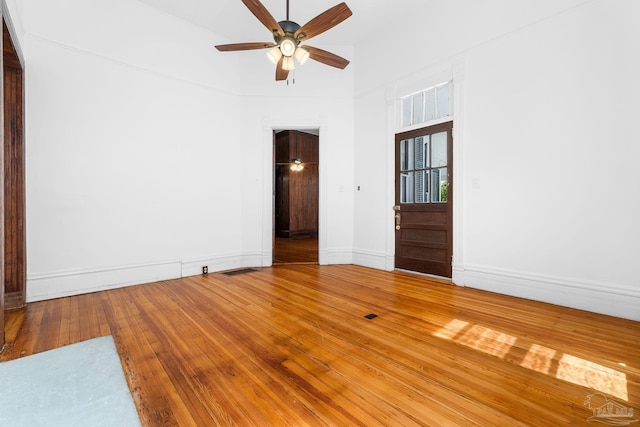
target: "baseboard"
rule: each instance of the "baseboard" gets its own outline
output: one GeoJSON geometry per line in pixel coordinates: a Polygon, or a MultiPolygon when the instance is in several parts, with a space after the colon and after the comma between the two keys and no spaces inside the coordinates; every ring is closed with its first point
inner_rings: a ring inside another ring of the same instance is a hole
{"type": "Polygon", "coordinates": [[[609,283],[593,282],[585,281],[499,269],[483,266],[469,265],[459,266],[453,268],[453,280],[455,284],[557,305],[633,320],[640,321],[640,288],[633,288],[609,283]]]}
{"type": "Polygon", "coordinates": [[[4,304],[5,310],[17,309],[23,307],[26,303],[25,295],[23,291],[16,292],[9,292],[4,295],[4,304]]]}
{"type": "Polygon", "coordinates": [[[31,302],[87,293],[164,280],[179,278],[181,274],[181,262],[176,260],[126,266],[122,266],[100,269],[92,269],[58,272],[46,274],[28,275],[27,280],[27,302],[31,302]]]}
{"type": "Polygon", "coordinates": [[[353,264],[353,251],[349,249],[331,249],[327,250],[319,250],[319,265],[344,264],[353,264]]]}
{"type": "Polygon", "coordinates": [[[225,255],[211,256],[183,260],[181,264],[181,277],[192,276],[202,274],[202,267],[206,266],[209,272],[224,271],[243,267],[242,258],[241,254],[229,254],[225,255]]]}
{"type": "Polygon", "coordinates": [[[360,249],[354,249],[353,254],[353,264],[366,267],[382,270],[387,270],[387,258],[384,252],[369,251],[360,249]]]}
{"type": "Polygon", "coordinates": [[[223,271],[246,267],[262,266],[263,255],[260,251],[255,253],[233,254],[201,257],[184,260],[172,260],[136,265],[109,267],[111,268],[79,270],[33,275],[27,276],[27,302],[31,302],[87,293],[129,286],[202,274],[202,267],[207,266],[209,272],[223,271]]]}

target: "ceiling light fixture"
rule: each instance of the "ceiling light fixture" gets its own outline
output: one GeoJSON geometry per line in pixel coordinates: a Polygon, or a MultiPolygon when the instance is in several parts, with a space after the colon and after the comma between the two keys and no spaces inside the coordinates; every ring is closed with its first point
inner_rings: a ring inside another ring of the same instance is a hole
{"type": "Polygon", "coordinates": [[[281,40],[280,45],[280,49],[282,53],[285,57],[289,57],[293,56],[295,51],[296,51],[297,44],[295,40],[291,37],[290,36],[286,36],[281,40]]]}
{"type": "Polygon", "coordinates": [[[299,158],[293,158],[291,162],[290,169],[295,172],[301,171],[304,169],[304,165],[302,164],[302,160],[299,158]]]}
{"type": "Polygon", "coordinates": [[[285,70],[290,71],[295,69],[294,61],[292,57],[288,57],[286,55],[283,59],[282,68],[285,70]]]}
{"type": "Polygon", "coordinates": [[[310,55],[309,51],[307,49],[300,47],[298,47],[295,52],[295,56],[299,63],[302,65],[309,59],[310,55]]]}
{"type": "Polygon", "coordinates": [[[309,58],[335,68],[343,69],[349,64],[348,60],[332,53],[307,45],[308,40],[333,28],[351,16],[352,12],[344,2],[328,9],[315,17],[302,26],[295,22],[290,20],[289,11],[289,0],[286,0],[286,19],[278,22],[266,8],[260,0],[241,0],[251,13],[267,28],[273,37],[273,42],[258,42],[223,44],[214,46],[221,52],[261,49],[268,49],[268,57],[276,66],[275,80],[280,81],[288,80],[289,71],[293,69],[293,64],[286,69],[282,67],[283,57],[293,58],[294,54],[297,60],[302,66],[309,58]],[[305,43],[303,47],[299,45],[305,43]]]}
{"type": "MultiPolygon", "coordinates": [[[[298,132],[297,130],[292,132],[296,133],[295,134],[295,147],[296,157],[291,160],[290,169],[291,171],[298,172],[303,170],[304,166],[300,157],[298,157],[298,132]]],[[[288,58],[292,60],[293,62],[292,58],[288,58]]]]}
{"type": "Polygon", "coordinates": [[[267,52],[267,56],[272,63],[277,65],[278,62],[282,56],[281,49],[277,46],[271,49],[267,52]]]}

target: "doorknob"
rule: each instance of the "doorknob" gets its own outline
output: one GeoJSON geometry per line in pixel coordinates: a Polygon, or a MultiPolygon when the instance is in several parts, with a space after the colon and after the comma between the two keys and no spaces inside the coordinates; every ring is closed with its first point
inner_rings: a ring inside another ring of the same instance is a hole
{"type": "Polygon", "coordinates": [[[401,208],[399,205],[395,205],[394,207],[393,205],[393,210],[396,211],[400,211],[400,207],[401,208]]]}

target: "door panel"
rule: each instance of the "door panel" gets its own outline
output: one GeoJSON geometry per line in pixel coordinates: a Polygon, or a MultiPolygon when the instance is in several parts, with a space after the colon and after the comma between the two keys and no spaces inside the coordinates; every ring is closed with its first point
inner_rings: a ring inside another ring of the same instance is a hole
{"type": "Polygon", "coordinates": [[[451,278],[452,234],[452,170],[452,121],[396,135],[396,150],[395,173],[396,184],[395,199],[396,220],[395,245],[395,268],[409,270],[451,278]]]}

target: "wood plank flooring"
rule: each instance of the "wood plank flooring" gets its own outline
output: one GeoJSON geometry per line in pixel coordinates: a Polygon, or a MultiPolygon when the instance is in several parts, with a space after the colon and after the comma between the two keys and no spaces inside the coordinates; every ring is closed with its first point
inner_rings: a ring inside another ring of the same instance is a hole
{"type": "Polygon", "coordinates": [[[293,239],[277,237],[275,241],[273,257],[273,265],[288,264],[303,264],[305,263],[318,264],[318,239],[313,237],[293,239]]]}
{"type": "Polygon", "coordinates": [[[640,419],[640,323],[465,288],[401,272],[391,273],[354,266],[290,265],[263,269],[233,277],[217,273],[29,304],[23,312],[11,312],[9,316],[25,316],[21,329],[0,357],[5,361],[112,333],[141,419],[144,426],[457,426],[588,426],[594,411],[583,403],[592,395],[592,407],[608,398],[634,411],[635,416],[623,420],[640,419]],[[372,313],[378,316],[370,320],[363,316],[372,313]]]}

